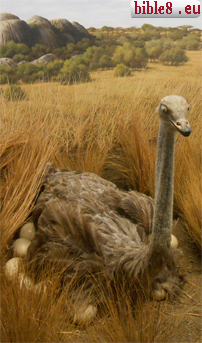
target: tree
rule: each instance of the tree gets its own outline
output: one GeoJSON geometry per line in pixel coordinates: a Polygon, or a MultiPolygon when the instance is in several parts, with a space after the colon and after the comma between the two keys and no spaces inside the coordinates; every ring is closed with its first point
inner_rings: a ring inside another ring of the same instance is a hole
{"type": "Polygon", "coordinates": [[[162,45],[160,40],[152,40],[148,42],[147,43],[146,48],[147,54],[150,59],[155,61],[156,60],[157,60],[162,52],[162,45]]]}
{"type": "Polygon", "coordinates": [[[188,31],[189,30],[194,26],[190,25],[182,25],[177,27],[180,29],[184,30],[188,31]]]}
{"type": "Polygon", "coordinates": [[[111,68],[113,65],[113,61],[111,57],[107,55],[102,55],[99,60],[99,66],[103,69],[107,68],[111,68]]]}
{"type": "Polygon", "coordinates": [[[17,79],[21,79],[23,81],[29,83],[35,82],[39,80],[44,79],[46,68],[46,66],[42,63],[34,64],[28,62],[18,65],[18,68],[16,73],[17,77],[17,79]]]}
{"type": "Polygon", "coordinates": [[[31,48],[31,52],[33,59],[37,59],[42,56],[46,54],[51,52],[51,48],[49,48],[41,44],[37,44],[35,45],[31,48]]]}
{"type": "Polygon", "coordinates": [[[169,38],[164,38],[160,39],[160,44],[162,45],[162,49],[163,51],[168,50],[175,46],[173,41],[169,38]]]}
{"type": "Polygon", "coordinates": [[[183,31],[177,29],[173,30],[175,31],[169,32],[168,37],[169,38],[174,41],[178,40],[183,39],[183,38],[185,34],[184,35],[183,31]]]}
{"type": "Polygon", "coordinates": [[[104,55],[106,55],[106,50],[101,47],[91,46],[93,47],[89,47],[83,55],[83,58],[86,65],[89,66],[90,70],[94,70],[98,68],[99,68],[99,64],[100,58],[104,55]]]}
{"type": "Polygon", "coordinates": [[[125,35],[121,35],[117,40],[118,43],[122,45],[127,42],[130,42],[130,39],[125,35]]]}
{"type": "Polygon", "coordinates": [[[16,46],[16,54],[28,55],[29,54],[31,50],[30,47],[23,43],[17,43],[16,46]]]}
{"type": "Polygon", "coordinates": [[[113,58],[116,64],[124,63],[127,66],[133,69],[139,69],[145,67],[146,67],[148,58],[147,53],[145,48],[134,47],[131,43],[126,43],[122,46],[117,48],[113,56],[113,58]]]}
{"type": "Polygon", "coordinates": [[[169,50],[167,50],[162,53],[159,58],[160,62],[161,62],[166,65],[176,66],[184,63],[188,61],[188,57],[186,55],[185,51],[182,49],[176,46],[177,47],[173,47],[169,50]]]}
{"type": "Polygon", "coordinates": [[[152,25],[150,24],[146,24],[146,23],[142,25],[141,28],[143,31],[154,29],[156,28],[152,25]]]}
{"type": "Polygon", "coordinates": [[[96,30],[96,28],[94,27],[89,27],[87,30],[91,32],[95,32],[96,30]]]}
{"type": "Polygon", "coordinates": [[[3,45],[1,45],[1,50],[0,48],[1,53],[1,57],[5,57],[12,58],[16,53],[16,44],[15,42],[11,40],[12,41],[7,42],[7,44],[3,45]]]}
{"type": "Polygon", "coordinates": [[[60,73],[58,74],[58,78],[61,82],[63,84],[68,84],[70,85],[74,83],[81,82],[89,82],[90,80],[90,75],[87,67],[83,64],[78,64],[73,60],[66,60],[64,63],[63,67],[60,69],[60,73]]]}
{"type": "Polygon", "coordinates": [[[104,31],[108,31],[108,25],[107,27],[106,25],[102,27],[101,30],[104,31]]]}
{"type": "Polygon", "coordinates": [[[47,64],[45,70],[46,68],[46,74],[48,78],[56,76],[54,77],[56,77],[60,71],[60,70],[62,67],[64,62],[60,60],[56,59],[52,61],[47,64]]]}

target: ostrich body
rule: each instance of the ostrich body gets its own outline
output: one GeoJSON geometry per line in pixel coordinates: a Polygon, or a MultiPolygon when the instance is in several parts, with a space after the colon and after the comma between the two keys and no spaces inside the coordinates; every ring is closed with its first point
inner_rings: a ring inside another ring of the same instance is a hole
{"type": "MultiPolygon", "coordinates": [[[[177,131],[187,137],[191,132],[187,116],[189,106],[183,97],[172,95],[162,99],[158,108],[160,123],[158,138],[155,184],[155,204],[152,198],[134,191],[126,192],[121,191],[112,183],[92,173],[67,171],[50,168],[43,186],[43,190],[38,199],[33,214],[34,223],[38,230],[35,239],[28,248],[28,261],[34,263],[39,269],[46,261],[68,266],[66,273],[68,278],[77,273],[83,276],[104,272],[108,279],[112,280],[123,275],[129,280],[130,284],[140,284],[146,288],[150,287],[151,296],[158,299],[165,298],[166,293],[176,294],[181,286],[181,279],[176,263],[178,252],[170,246],[172,227],[173,205],[174,151],[175,135],[177,131]]],[[[92,293],[93,277],[89,278],[89,289],[92,293]]]]}

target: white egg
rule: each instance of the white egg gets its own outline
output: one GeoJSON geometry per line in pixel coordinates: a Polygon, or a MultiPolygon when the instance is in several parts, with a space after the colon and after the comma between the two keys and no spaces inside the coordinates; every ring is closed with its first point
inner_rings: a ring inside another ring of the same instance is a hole
{"type": "Polygon", "coordinates": [[[167,294],[165,290],[162,288],[163,289],[154,290],[151,295],[153,296],[151,297],[155,300],[160,301],[165,299],[167,294]]]}
{"type": "Polygon", "coordinates": [[[177,248],[178,246],[178,242],[177,238],[173,235],[171,235],[171,248],[177,248]]]}
{"type": "Polygon", "coordinates": [[[32,280],[27,276],[23,273],[20,273],[18,277],[19,284],[20,288],[27,287],[25,288],[29,288],[33,287],[34,284],[32,280]]]}
{"type": "Polygon", "coordinates": [[[15,278],[18,274],[19,272],[22,268],[22,259],[20,258],[14,257],[16,258],[13,258],[6,262],[4,269],[5,267],[5,273],[7,277],[11,278],[15,278]]]}
{"type": "Polygon", "coordinates": [[[38,284],[34,285],[33,290],[34,292],[39,293],[37,292],[41,292],[45,293],[47,289],[47,283],[45,282],[39,282],[38,284]]]}
{"type": "Polygon", "coordinates": [[[20,238],[24,238],[29,240],[31,241],[35,238],[36,230],[34,224],[31,222],[29,222],[25,224],[21,227],[20,234],[20,238]]]}
{"type": "Polygon", "coordinates": [[[27,239],[23,238],[20,238],[16,240],[13,245],[13,249],[14,253],[18,256],[21,256],[22,257],[26,255],[27,251],[28,248],[31,243],[31,241],[27,239]]]}
{"type": "Polygon", "coordinates": [[[74,324],[83,325],[90,324],[88,323],[92,322],[95,317],[97,313],[97,307],[93,305],[89,304],[90,305],[81,305],[80,309],[79,307],[78,309],[78,303],[75,308],[74,306],[74,315],[73,322],[74,324]]]}

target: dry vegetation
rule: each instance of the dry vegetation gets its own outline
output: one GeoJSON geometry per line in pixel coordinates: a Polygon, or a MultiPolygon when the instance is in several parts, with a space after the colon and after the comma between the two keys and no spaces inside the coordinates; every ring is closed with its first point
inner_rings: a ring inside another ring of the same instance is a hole
{"type": "Polygon", "coordinates": [[[11,247],[12,240],[18,229],[30,215],[38,192],[46,163],[50,160],[56,166],[79,170],[92,171],[116,183],[126,189],[135,189],[150,195],[154,196],[154,175],[158,121],[155,109],[160,99],[169,94],[183,95],[191,105],[190,122],[193,132],[188,140],[178,136],[176,150],[176,162],[174,211],[181,219],[184,226],[199,249],[201,248],[201,121],[201,70],[200,62],[201,52],[189,52],[190,61],[186,65],[179,67],[166,67],[151,63],[146,71],[137,72],[130,78],[113,78],[113,71],[92,73],[92,83],[69,86],[63,86],[55,83],[27,85],[22,85],[23,90],[27,93],[29,99],[22,101],[11,101],[1,100],[1,125],[2,129],[1,142],[1,204],[2,274],[2,342],[167,342],[173,326],[172,320],[164,317],[156,304],[139,302],[135,311],[127,294],[118,295],[119,302],[113,301],[113,294],[106,294],[105,308],[100,310],[102,315],[97,319],[97,323],[84,329],[74,326],[70,321],[71,303],[71,293],[66,289],[59,297],[57,291],[59,274],[52,275],[48,292],[32,295],[27,289],[20,289],[16,283],[11,283],[4,277],[3,264],[11,255],[11,247]]]}

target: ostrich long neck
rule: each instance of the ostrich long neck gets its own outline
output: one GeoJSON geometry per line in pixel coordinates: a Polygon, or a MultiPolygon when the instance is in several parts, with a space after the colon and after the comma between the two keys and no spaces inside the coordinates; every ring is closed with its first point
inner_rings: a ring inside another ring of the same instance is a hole
{"type": "Polygon", "coordinates": [[[173,192],[174,170],[174,153],[175,133],[169,128],[167,123],[162,120],[161,119],[158,137],[157,156],[156,169],[155,180],[156,178],[155,187],[155,206],[153,222],[153,243],[155,251],[163,252],[170,246],[171,232],[172,226],[173,204],[173,192]]]}

